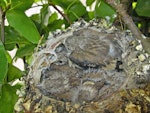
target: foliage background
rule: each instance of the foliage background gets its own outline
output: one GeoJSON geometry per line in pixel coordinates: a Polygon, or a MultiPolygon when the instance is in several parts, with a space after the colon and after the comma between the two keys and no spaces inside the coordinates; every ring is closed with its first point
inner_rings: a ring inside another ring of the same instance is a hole
{"type": "MultiPolygon", "coordinates": [[[[32,59],[32,55],[36,47],[42,45],[46,40],[50,32],[52,32],[58,29],[64,29],[66,28],[75,21],[80,20],[78,19],[83,18],[88,21],[94,18],[103,18],[107,20],[107,25],[113,24],[116,26],[122,26],[122,29],[126,29],[128,27],[122,23],[121,18],[118,14],[117,16],[116,10],[111,7],[105,0],[86,0],[84,6],[80,0],[22,0],[0,0],[0,26],[1,24],[0,33],[0,91],[0,113],[14,113],[14,106],[18,99],[18,95],[15,92],[21,88],[21,84],[18,83],[14,84],[14,81],[21,78],[23,76],[28,72],[27,66],[31,63],[32,59]],[[17,58],[22,58],[24,62],[25,66],[25,71],[22,71],[13,65],[13,63],[17,58]],[[40,13],[31,15],[30,17],[26,15],[26,11],[35,7],[41,7],[40,13]],[[17,49],[16,55],[12,58],[8,52],[12,50],[17,49]],[[6,25],[6,20],[8,21],[8,25],[6,25]]],[[[121,3],[125,6],[125,9],[132,18],[134,22],[144,35],[148,37],[150,36],[150,0],[119,0],[116,2],[121,3]]]]}

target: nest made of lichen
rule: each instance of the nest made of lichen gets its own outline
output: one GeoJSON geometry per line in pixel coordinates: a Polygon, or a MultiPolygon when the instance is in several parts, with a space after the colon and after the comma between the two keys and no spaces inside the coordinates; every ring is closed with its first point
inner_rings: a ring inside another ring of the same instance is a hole
{"type": "MultiPolygon", "coordinates": [[[[38,50],[40,51],[36,51],[33,56],[33,61],[30,67],[30,71],[28,75],[30,76],[31,74],[32,78],[33,76],[37,76],[33,78],[37,78],[38,81],[35,80],[35,82],[38,82],[39,80],[40,75],[42,70],[50,66],[50,64],[56,61],[57,59],[57,54],[55,52],[56,47],[57,47],[62,43],[64,43],[67,37],[72,35],[74,30],[75,31],[76,31],[83,28],[91,28],[102,32],[109,33],[117,32],[119,33],[126,38],[129,37],[127,38],[131,40],[133,39],[132,34],[128,31],[130,30],[122,31],[118,30],[115,26],[107,26],[107,25],[106,21],[102,20],[98,20],[94,19],[96,20],[92,20],[89,22],[87,22],[83,20],[78,21],[73,24],[68,28],[65,30],[58,30],[54,32],[49,34],[48,40],[47,40],[45,45],[38,50]]],[[[127,48],[123,47],[121,48],[125,49],[127,48]]],[[[121,46],[125,46],[127,45],[123,45],[121,46]]]]}
{"type": "MultiPolygon", "coordinates": [[[[44,109],[48,110],[50,112],[59,111],[57,108],[61,102],[62,105],[62,109],[68,109],[68,112],[72,110],[75,112],[81,112],[83,109],[83,113],[85,112],[89,113],[95,110],[97,112],[107,111],[107,110],[104,109],[109,109],[108,111],[110,111],[117,110],[117,109],[122,107],[123,106],[118,104],[123,102],[122,96],[123,97],[127,97],[128,93],[126,93],[118,92],[117,94],[113,95],[103,101],[101,101],[86,103],[83,105],[78,105],[74,104],[73,106],[71,102],[63,102],[63,101],[51,98],[51,99],[46,97],[40,93],[40,92],[36,86],[40,83],[41,75],[42,71],[48,68],[51,64],[57,60],[57,55],[55,51],[55,50],[60,44],[64,43],[67,37],[73,34],[73,31],[83,28],[89,27],[96,30],[100,30],[101,32],[112,33],[117,31],[125,37],[129,37],[127,38],[132,39],[132,34],[128,31],[121,31],[116,28],[117,27],[111,26],[106,26],[106,23],[101,21],[95,20],[89,21],[91,22],[86,22],[82,20],[75,23],[70,27],[66,30],[60,31],[62,30],[57,30],[56,32],[50,33],[50,34],[46,43],[43,47],[39,48],[39,50],[34,53],[33,57],[33,61],[30,67],[30,70],[27,77],[27,87],[29,88],[26,100],[31,103],[30,104],[29,106],[39,110],[41,112],[45,112],[41,110],[43,109],[43,107],[39,108],[35,108],[35,105],[39,107],[40,106],[44,106],[44,100],[47,99],[47,102],[48,100],[50,104],[46,103],[44,109]],[[38,102],[33,105],[31,104],[38,99],[38,102]],[[110,103],[113,101],[117,101],[118,103],[114,104],[110,103]],[[68,107],[67,108],[63,108],[64,104],[68,107]],[[34,96],[31,94],[35,93],[35,95],[34,96]],[[117,108],[113,107],[115,106],[119,107],[117,108]],[[28,99],[28,98],[32,98],[33,99],[28,99]],[[38,105],[36,104],[39,103],[38,105]]],[[[150,69],[149,56],[147,53],[145,53],[140,42],[141,41],[133,40],[129,43],[128,47],[127,45],[123,45],[124,51],[123,55],[125,64],[124,65],[126,73],[129,79],[132,75],[132,79],[127,80],[125,84],[127,86],[129,81],[130,82],[129,86],[135,79],[139,79],[138,82],[146,82],[147,85],[149,81],[149,77],[148,70],[150,69]]],[[[130,105],[135,108],[136,105],[132,103],[132,99],[131,102],[129,99],[128,103],[130,104],[123,105],[128,107],[123,109],[125,110],[124,111],[128,110],[130,105]]],[[[146,101],[148,102],[149,101],[148,96],[146,96],[146,101]]],[[[141,110],[142,109],[138,107],[136,108],[141,110]]],[[[141,87],[145,87],[145,84],[141,87]]],[[[27,109],[30,110],[30,108],[27,109]]]]}

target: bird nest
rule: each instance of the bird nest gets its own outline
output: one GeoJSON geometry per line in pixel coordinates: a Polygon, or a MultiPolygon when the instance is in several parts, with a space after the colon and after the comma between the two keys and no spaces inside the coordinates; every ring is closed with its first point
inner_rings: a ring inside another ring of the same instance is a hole
{"type": "Polygon", "coordinates": [[[25,111],[39,113],[45,112],[48,113],[93,113],[99,112],[98,113],[104,112],[106,113],[115,112],[130,112],[134,113],[147,112],[149,109],[150,104],[149,91],[149,73],[148,71],[150,67],[149,60],[149,54],[145,53],[140,42],[135,39],[129,31],[121,31],[113,26],[109,27],[101,20],[93,20],[89,22],[85,22],[84,20],[80,20],[72,25],[67,29],[62,31],[58,30],[50,34],[47,41],[45,45],[39,48],[37,52],[34,53],[32,65],[30,66],[30,70],[26,79],[27,80],[26,85],[27,86],[26,93],[26,97],[23,104],[25,111]]]}

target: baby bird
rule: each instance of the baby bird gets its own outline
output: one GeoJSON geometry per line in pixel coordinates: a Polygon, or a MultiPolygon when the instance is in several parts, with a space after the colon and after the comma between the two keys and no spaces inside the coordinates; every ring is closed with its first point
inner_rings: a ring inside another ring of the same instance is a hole
{"type": "Polygon", "coordinates": [[[119,59],[120,61],[121,57],[122,51],[121,47],[117,41],[119,40],[118,37],[115,36],[115,34],[110,34],[101,32],[88,28],[83,28],[73,33],[73,36],[68,37],[65,43],[65,45],[68,51],[72,52],[71,53],[69,57],[70,60],[75,63],[82,67],[86,67],[85,68],[93,66],[94,67],[100,66],[105,66],[110,63],[114,60],[119,59]]]}
{"type": "Polygon", "coordinates": [[[105,89],[105,84],[104,73],[88,73],[88,74],[81,70],[72,68],[67,65],[60,65],[52,64],[49,69],[46,70],[42,72],[42,75],[40,83],[37,86],[37,87],[41,92],[43,95],[57,99],[65,101],[69,101],[75,103],[81,103],[85,101],[88,102],[98,99],[100,94],[99,93],[100,89],[104,87],[105,89]]]}
{"type": "MultiPolygon", "coordinates": [[[[69,67],[70,66],[65,65],[61,65],[51,64],[51,66],[49,68],[42,72],[41,78],[40,82],[41,80],[41,84],[37,86],[41,86],[43,88],[41,89],[46,89],[47,91],[45,92],[54,94],[56,93],[60,94],[66,91],[71,88],[69,81],[70,83],[70,79],[73,79],[74,75],[76,78],[77,73],[78,75],[79,70],[74,69],[69,67]]],[[[73,84],[72,82],[71,84],[73,84]]]]}

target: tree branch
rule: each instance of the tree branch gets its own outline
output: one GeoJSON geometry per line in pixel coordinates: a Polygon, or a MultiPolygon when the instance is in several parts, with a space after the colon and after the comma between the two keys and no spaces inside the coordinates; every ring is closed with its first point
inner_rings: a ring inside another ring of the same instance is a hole
{"type": "Polygon", "coordinates": [[[50,4],[54,9],[58,11],[58,13],[62,15],[63,18],[64,16],[65,20],[67,20],[68,23],[71,24],[71,22],[67,15],[61,12],[55,5],[51,4],[50,4]]]}
{"type": "Polygon", "coordinates": [[[3,44],[5,43],[5,39],[4,30],[4,21],[5,17],[1,7],[0,8],[0,19],[1,31],[1,40],[3,44]]]}
{"type": "Polygon", "coordinates": [[[149,46],[150,42],[149,44],[148,39],[144,39],[142,36],[142,33],[141,32],[134,23],[131,17],[129,16],[124,8],[124,7],[121,3],[119,4],[114,1],[116,0],[105,0],[108,4],[112,6],[121,17],[123,21],[128,27],[130,29],[136,39],[137,38],[139,40],[141,40],[141,42],[145,51],[149,53],[150,53],[150,49],[149,46]]]}
{"type": "Polygon", "coordinates": [[[126,11],[129,10],[131,3],[132,5],[133,0],[121,0],[121,3],[124,4],[124,8],[126,11]]]}

